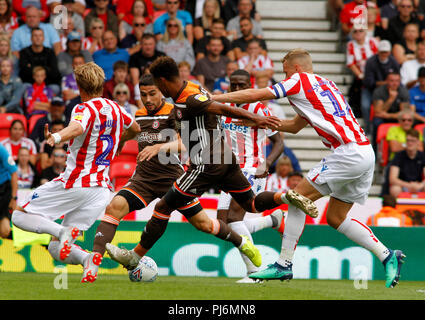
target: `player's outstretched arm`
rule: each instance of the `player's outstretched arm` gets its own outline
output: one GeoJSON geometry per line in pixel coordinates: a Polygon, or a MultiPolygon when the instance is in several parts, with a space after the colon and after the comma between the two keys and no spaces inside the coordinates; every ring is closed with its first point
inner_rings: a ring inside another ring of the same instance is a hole
{"type": "Polygon", "coordinates": [[[269,116],[265,117],[245,110],[241,108],[237,108],[233,107],[220,103],[216,102],[212,102],[207,108],[207,112],[217,115],[220,115],[229,117],[243,120],[247,120],[254,124],[252,125],[261,128],[268,128],[275,129],[280,126],[281,120],[274,116],[269,116]]]}
{"type": "Polygon", "coordinates": [[[76,138],[84,132],[83,127],[78,123],[74,121],[71,121],[67,127],[63,129],[58,132],[53,134],[49,131],[48,124],[45,125],[44,131],[45,139],[47,140],[47,144],[53,147],[56,144],[76,138]]]}
{"type": "Polygon", "coordinates": [[[280,126],[278,126],[275,130],[283,132],[286,132],[295,134],[299,132],[302,129],[307,126],[308,122],[304,119],[298,115],[297,114],[294,118],[287,120],[281,120],[280,122],[280,126]]]}
{"type": "Polygon", "coordinates": [[[259,89],[248,89],[216,95],[211,95],[211,99],[219,102],[226,103],[224,102],[240,104],[245,103],[249,103],[266,100],[274,99],[277,97],[267,88],[263,88],[259,89]]]}
{"type": "Polygon", "coordinates": [[[186,149],[183,144],[179,136],[178,139],[169,142],[147,146],[140,152],[139,153],[136,160],[141,162],[146,160],[148,161],[154,157],[160,152],[171,153],[180,153],[186,151],[186,149]]]}

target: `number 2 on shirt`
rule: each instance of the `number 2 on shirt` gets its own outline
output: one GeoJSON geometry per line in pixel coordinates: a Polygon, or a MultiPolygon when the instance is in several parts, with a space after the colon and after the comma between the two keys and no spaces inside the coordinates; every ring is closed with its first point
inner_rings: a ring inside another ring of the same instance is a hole
{"type": "Polygon", "coordinates": [[[109,135],[102,135],[99,137],[101,141],[106,141],[107,143],[106,149],[105,149],[99,157],[95,160],[95,164],[98,165],[110,166],[110,160],[106,160],[106,159],[113,147],[113,138],[109,135]]]}

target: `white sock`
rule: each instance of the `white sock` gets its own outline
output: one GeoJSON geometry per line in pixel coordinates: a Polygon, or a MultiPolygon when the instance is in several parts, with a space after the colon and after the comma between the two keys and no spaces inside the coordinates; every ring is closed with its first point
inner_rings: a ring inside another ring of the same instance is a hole
{"type": "Polygon", "coordinates": [[[84,265],[84,260],[88,257],[90,253],[84,250],[80,247],[74,244],[71,245],[71,250],[69,255],[65,260],[61,260],[60,257],[60,242],[58,241],[51,241],[48,246],[48,250],[51,255],[55,260],[68,264],[77,265],[79,264],[84,265]]]}
{"type": "MultiPolygon", "coordinates": [[[[247,236],[250,241],[253,242],[253,240],[251,234],[245,224],[244,221],[237,221],[228,224],[231,229],[240,235],[242,235],[247,236]]],[[[245,263],[247,270],[247,274],[254,273],[252,272],[257,272],[259,269],[255,266],[253,264],[248,257],[241,253],[240,252],[243,262],[245,263]]]]}
{"type": "Polygon", "coordinates": [[[244,222],[248,230],[251,234],[259,231],[266,228],[271,228],[273,225],[273,221],[270,215],[262,217],[264,216],[254,218],[250,218],[244,219],[244,222]]]}
{"type": "Polygon", "coordinates": [[[286,193],[282,193],[282,195],[280,197],[283,202],[284,203],[289,205],[291,203],[287,200],[286,196],[286,193]]]}
{"type": "Polygon", "coordinates": [[[285,227],[282,238],[282,243],[280,255],[277,263],[283,266],[289,266],[292,262],[295,251],[296,246],[303,232],[305,223],[306,215],[303,211],[292,205],[288,205],[288,211],[287,216],[285,222],[285,227]]]}
{"type": "Polygon", "coordinates": [[[369,228],[364,224],[357,220],[347,216],[337,229],[337,231],[343,234],[348,238],[358,244],[375,254],[381,262],[388,256],[390,252],[388,248],[381,243],[375,236],[370,228],[369,228]]]}
{"type": "Polygon", "coordinates": [[[40,215],[33,214],[16,210],[12,213],[12,223],[19,228],[26,231],[42,234],[40,233],[46,233],[59,238],[60,231],[64,228],[61,225],[40,215]]]}

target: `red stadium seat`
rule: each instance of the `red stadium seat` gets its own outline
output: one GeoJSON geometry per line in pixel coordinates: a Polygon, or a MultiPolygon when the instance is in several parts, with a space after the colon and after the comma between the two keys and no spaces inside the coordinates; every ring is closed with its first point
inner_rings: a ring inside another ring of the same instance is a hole
{"type": "Polygon", "coordinates": [[[110,167],[110,170],[109,175],[115,190],[116,192],[120,189],[126,184],[128,180],[133,174],[136,168],[136,163],[135,161],[127,162],[121,161],[119,162],[113,162],[110,167]]]}
{"type": "Polygon", "coordinates": [[[11,125],[11,123],[15,120],[20,120],[24,123],[24,128],[27,129],[27,120],[25,116],[21,114],[9,113],[3,113],[5,114],[0,114],[0,136],[4,136],[8,137],[9,135],[9,129],[11,125]]]}
{"type": "Polygon", "coordinates": [[[115,162],[124,162],[122,161],[128,162],[132,162],[136,163],[136,159],[139,151],[138,150],[138,142],[135,140],[130,140],[125,143],[125,144],[119,156],[115,157],[116,158],[112,161],[115,162]]]}
{"type": "Polygon", "coordinates": [[[28,137],[31,134],[35,126],[35,125],[39,119],[45,116],[44,114],[38,114],[31,116],[28,121],[28,137]]]}
{"type": "Polygon", "coordinates": [[[377,132],[377,142],[376,140],[377,146],[377,155],[380,166],[384,167],[387,165],[389,157],[389,148],[388,143],[386,139],[386,136],[389,129],[394,126],[398,126],[398,124],[396,123],[384,123],[379,126],[377,132]]]}

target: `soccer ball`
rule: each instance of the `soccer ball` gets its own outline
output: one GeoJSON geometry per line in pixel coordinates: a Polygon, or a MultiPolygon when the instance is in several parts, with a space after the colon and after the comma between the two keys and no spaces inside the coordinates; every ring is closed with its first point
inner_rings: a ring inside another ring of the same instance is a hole
{"type": "Polygon", "coordinates": [[[132,270],[129,270],[128,273],[130,281],[135,282],[153,282],[157,278],[158,272],[158,268],[154,260],[148,256],[144,256],[139,262],[137,266],[137,267],[132,270]]]}

